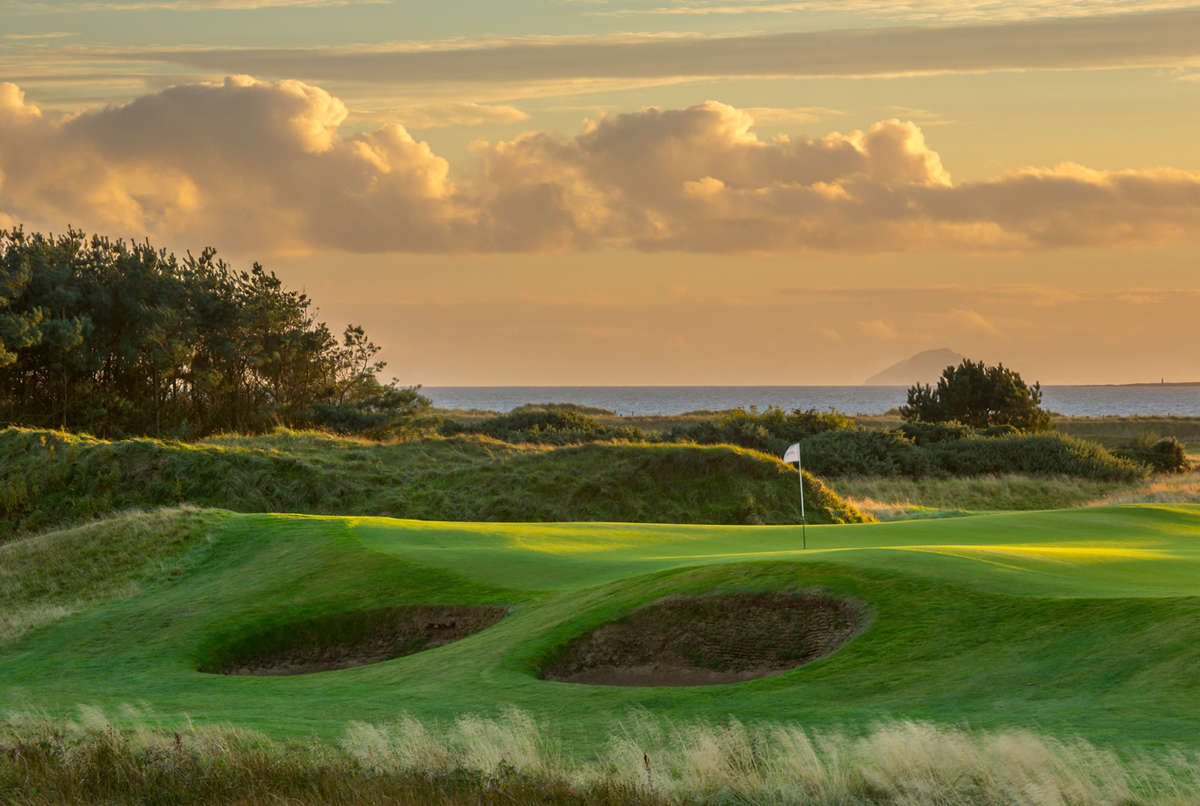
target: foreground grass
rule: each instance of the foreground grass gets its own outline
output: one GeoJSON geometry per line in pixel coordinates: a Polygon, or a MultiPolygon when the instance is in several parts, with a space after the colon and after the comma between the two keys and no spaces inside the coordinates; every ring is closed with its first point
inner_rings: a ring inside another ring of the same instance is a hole
{"type": "Polygon", "coordinates": [[[1130,750],[1172,743],[1195,747],[1200,652],[1200,510],[1181,506],[1137,506],[809,528],[806,551],[798,527],[573,524],[434,523],[385,519],[214,513],[212,541],[182,575],[30,631],[0,647],[0,710],[36,708],[63,717],[83,698],[107,710],[132,701],[209,724],[233,723],[283,738],[337,738],[348,719],[381,725],[406,712],[429,724],[471,712],[493,717],[506,705],[552,722],[564,746],[577,758],[598,752],[612,715],[643,707],[665,718],[723,721],[731,712],[748,725],[787,719],[821,731],[861,731],[880,719],[926,721],[996,730],[1025,727],[1130,750]],[[775,676],[715,687],[637,688],[569,684],[540,679],[540,671],[568,642],[661,597],[815,591],[863,602],[870,620],[862,633],[828,657],[775,676]],[[510,612],[500,623],[451,644],[368,666],[287,677],[234,677],[203,673],[250,636],[300,634],[298,627],[406,605],[500,605],[510,612]]]}
{"type": "Polygon", "coordinates": [[[587,759],[570,758],[547,730],[522,711],[509,710],[496,719],[464,714],[445,724],[427,724],[405,716],[385,726],[351,722],[335,746],[316,742],[280,744],[253,732],[224,728],[157,730],[140,725],[122,730],[96,708],[81,708],[78,719],[61,722],[15,715],[0,731],[0,801],[14,804],[107,803],[488,803],[636,803],[640,804],[769,803],[814,806],[875,806],[934,803],[955,806],[1121,806],[1194,803],[1200,796],[1200,759],[1180,752],[1122,757],[1078,739],[1064,741],[1025,731],[980,732],[905,721],[878,724],[862,735],[810,731],[797,724],[745,725],[738,721],[673,723],[637,711],[613,727],[595,755],[587,759]]]}
{"type": "MultiPolygon", "coordinates": [[[[517,446],[478,436],[385,443],[341,438],[314,432],[285,432],[259,437],[227,437],[187,443],[140,439],[109,441],[59,432],[11,428],[0,431],[0,542],[15,535],[63,527],[132,507],[149,508],[187,504],[252,512],[383,515],[430,520],[499,521],[601,521],[709,523],[799,523],[801,516],[797,475],[774,457],[730,446],[600,443],[554,449],[543,446],[517,446]]],[[[815,478],[806,475],[805,496],[810,523],[855,522],[865,519],[815,478]]]]}

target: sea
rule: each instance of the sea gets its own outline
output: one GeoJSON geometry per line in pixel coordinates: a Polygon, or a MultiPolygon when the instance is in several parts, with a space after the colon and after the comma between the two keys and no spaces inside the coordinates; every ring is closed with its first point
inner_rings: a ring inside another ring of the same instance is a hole
{"type": "MultiPolygon", "coordinates": [[[[801,409],[835,410],[848,414],[882,414],[905,403],[907,387],[899,386],[516,386],[508,387],[425,387],[422,391],[437,407],[505,412],[526,403],[573,403],[601,408],[623,415],[674,415],[692,411],[777,406],[786,410],[801,409]]],[[[1063,415],[1085,417],[1151,415],[1200,416],[1200,384],[1043,386],[1043,407],[1063,415]]]]}

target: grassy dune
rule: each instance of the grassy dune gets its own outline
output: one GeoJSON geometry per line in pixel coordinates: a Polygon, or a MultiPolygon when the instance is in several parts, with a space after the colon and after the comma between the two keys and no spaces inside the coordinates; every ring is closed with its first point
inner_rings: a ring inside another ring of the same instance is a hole
{"type": "MultiPolygon", "coordinates": [[[[640,707],[666,718],[724,721],[731,712],[749,724],[786,719],[813,729],[863,731],[878,720],[907,719],[991,729],[1030,727],[1124,747],[1196,742],[1194,705],[1200,695],[1200,508],[1184,506],[1132,506],[865,525],[811,527],[805,553],[796,527],[587,524],[465,524],[357,518],[209,513],[211,543],[199,558],[129,597],[104,602],[0,645],[0,709],[38,708],[65,717],[84,701],[113,711],[125,703],[144,703],[172,719],[187,712],[199,723],[233,723],[281,736],[341,736],[349,719],[380,725],[407,713],[420,720],[447,720],[465,712],[493,716],[512,705],[549,724],[567,752],[594,752],[613,728],[612,719],[640,707]],[[871,616],[866,630],[834,654],[785,674],[733,685],[691,688],[624,688],[548,682],[537,677],[542,663],[567,641],[663,595],[820,590],[866,603],[871,616]],[[242,636],[320,617],[403,604],[506,605],[512,613],[495,626],[452,644],[374,665],[294,677],[231,677],[197,672],[242,636]]],[[[27,592],[24,607],[47,601],[42,593],[27,592]]]]}
{"type": "MultiPolygon", "coordinates": [[[[341,438],[319,433],[282,432],[264,437],[227,437],[187,443],[142,439],[109,441],[58,432],[9,428],[0,432],[0,538],[70,525],[132,507],[148,508],[186,504],[249,512],[352,513],[436,520],[493,521],[605,521],[711,523],[799,523],[800,495],[795,473],[773,457],[729,446],[599,443],[558,449],[513,445],[479,436],[386,443],[341,438]]],[[[864,518],[813,477],[805,477],[809,522],[858,522],[864,518]]]]}
{"type": "Polygon", "coordinates": [[[211,528],[220,517],[184,508],[151,513],[129,512],[103,521],[0,545],[0,628],[0,645],[33,629],[106,602],[131,597],[151,586],[183,575],[210,540],[211,528]]]}

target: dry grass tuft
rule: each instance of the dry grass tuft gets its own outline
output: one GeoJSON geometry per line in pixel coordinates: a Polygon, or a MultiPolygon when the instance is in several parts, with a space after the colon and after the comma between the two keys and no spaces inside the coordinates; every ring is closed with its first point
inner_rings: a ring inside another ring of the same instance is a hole
{"type": "Polygon", "coordinates": [[[104,803],[573,803],[644,804],[762,803],[822,806],[1177,806],[1200,801],[1200,758],[1176,751],[1155,758],[1122,756],[1079,739],[1059,740],[1024,731],[980,732],[907,721],[880,723],[865,735],[814,732],[793,724],[746,725],[732,718],[726,723],[673,723],[639,711],[618,724],[603,750],[591,759],[571,759],[541,725],[521,711],[507,710],[495,719],[469,715],[437,727],[405,716],[387,726],[351,723],[337,747],[316,742],[281,745],[257,733],[227,728],[144,728],[147,716],[129,708],[123,718],[135,725],[122,730],[98,709],[83,707],[76,719],[64,722],[14,714],[0,728],[0,802],[16,804],[104,803]]]}

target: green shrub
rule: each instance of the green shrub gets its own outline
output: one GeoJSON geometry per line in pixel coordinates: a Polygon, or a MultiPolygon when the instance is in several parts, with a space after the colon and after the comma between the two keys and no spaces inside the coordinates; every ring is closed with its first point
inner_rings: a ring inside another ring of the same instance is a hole
{"type": "Polygon", "coordinates": [[[912,422],[959,422],[980,429],[993,425],[1009,424],[1030,431],[1040,431],[1050,429],[1051,415],[1041,407],[1042,392],[1038,383],[1027,385],[1018,373],[1000,364],[993,366],[965,359],[957,366],[946,366],[935,386],[918,384],[908,389],[906,405],[899,410],[904,420],[912,422]]]}
{"type": "Polygon", "coordinates": [[[792,444],[814,434],[853,429],[853,422],[843,414],[832,410],[822,412],[815,409],[796,409],[789,413],[778,407],[771,406],[760,413],[756,408],[727,410],[721,417],[692,424],[676,425],[666,432],[665,439],[669,441],[689,441],[701,444],[731,444],[779,456],[792,444]]]}
{"type": "Polygon", "coordinates": [[[932,462],[940,472],[954,476],[972,476],[1014,473],[1047,476],[1062,475],[1103,480],[1135,480],[1145,476],[1145,470],[1135,463],[1115,456],[1098,444],[1055,433],[1043,433],[990,439],[978,438],[939,444],[930,448],[932,462]]]}
{"type": "Polygon", "coordinates": [[[1146,434],[1139,436],[1131,447],[1114,451],[1119,456],[1146,465],[1155,473],[1179,473],[1188,472],[1191,468],[1184,446],[1173,436],[1158,438],[1152,435],[1146,434]]]}
{"type": "Polygon", "coordinates": [[[443,434],[464,433],[482,434],[513,443],[563,445],[616,440],[645,441],[647,436],[639,429],[628,426],[607,426],[576,409],[565,407],[546,408],[536,407],[521,407],[509,413],[468,425],[456,424],[449,425],[443,430],[443,434]]]}
{"type": "Polygon", "coordinates": [[[934,469],[930,466],[927,453],[911,440],[898,432],[863,429],[824,432],[801,441],[802,462],[804,467],[819,476],[903,476],[918,477],[930,474],[934,469]]]}
{"type": "Polygon", "coordinates": [[[599,415],[616,416],[616,412],[599,407],[567,402],[546,402],[544,403],[528,403],[515,407],[511,412],[536,411],[565,411],[574,412],[586,415],[599,415]]]}
{"type": "Polygon", "coordinates": [[[823,477],[902,476],[917,478],[928,476],[974,476],[1018,473],[1045,476],[1069,476],[1102,480],[1134,480],[1146,476],[1146,467],[1131,460],[1115,456],[1098,444],[1055,433],[1021,434],[989,438],[973,435],[918,444],[900,432],[861,429],[825,433],[801,441],[804,467],[823,477]]]}
{"type": "Polygon", "coordinates": [[[921,446],[948,441],[963,439],[970,436],[974,433],[970,427],[955,423],[931,423],[907,422],[900,425],[897,430],[904,436],[921,446]]]}

